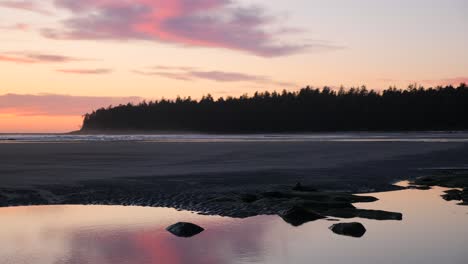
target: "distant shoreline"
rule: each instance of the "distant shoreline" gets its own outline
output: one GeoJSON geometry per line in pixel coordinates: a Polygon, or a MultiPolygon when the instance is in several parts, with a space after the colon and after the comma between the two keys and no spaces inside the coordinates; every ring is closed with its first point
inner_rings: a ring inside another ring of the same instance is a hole
{"type": "MultiPolygon", "coordinates": [[[[91,131],[81,130],[62,133],[56,133],[59,135],[157,135],[176,134],[187,135],[191,134],[208,135],[260,135],[264,134],[269,135],[303,135],[326,134],[371,134],[400,133],[404,134],[421,133],[448,133],[452,134],[468,132],[465,128],[464,130],[375,130],[377,131],[366,130],[322,131],[304,131],[276,132],[272,131],[246,132],[215,132],[193,131],[178,130],[174,131],[154,130],[123,130],[117,131],[109,130],[91,131]]],[[[40,134],[49,134],[47,133],[37,133],[40,134]]]]}
{"type": "Polygon", "coordinates": [[[58,135],[56,136],[65,135],[308,135],[331,134],[387,134],[391,133],[412,134],[421,133],[426,134],[435,133],[433,134],[446,133],[451,134],[468,133],[468,130],[396,130],[356,131],[351,130],[349,131],[309,131],[273,132],[239,132],[235,133],[221,132],[211,132],[193,131],[177,130],[173,131],[155,130],[125,130],[115,131],[111,130],[93,131],[87,131],[79,130],[67,132],[40,132],[36,133],[32,132],[22,133],[23,132],[0,133],[0,136],[13,135],[58,135]]]}

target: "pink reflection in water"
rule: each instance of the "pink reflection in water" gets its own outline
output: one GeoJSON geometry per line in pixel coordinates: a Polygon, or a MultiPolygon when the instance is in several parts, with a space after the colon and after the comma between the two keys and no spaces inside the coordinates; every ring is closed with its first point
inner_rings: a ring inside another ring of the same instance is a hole
{"type": "Polygon", "coordinates": [[[446,202],[439,196],[443,189],[436,188],[428,191],[410,190],[373,194],[381,200],[368,204],[356,204],[360,208],[376,209],[403,212],[404,221],[380,221],[360,219],[350,219],[342,221],[360,221],[367,229],[367,233],[361,239],[339,236],[327,229],[332,222],[321,220],[305,224],[297,228],[290,226],[277,216],[261,216],[241,220],[214,216],[205,216],[163,208],[104,206],[52,206],[0,208],[0,263],[31,263],[38,264],[61,263],[88,263],[92,264],[129,263],[153,264],[158,263],[294,263],[432,263],[468,263],[468,254],[466,247],[468,240],[468,207],[458,206],[451,202],[446,202]],[[189,221],[202,226],[207,230],[192,238],[178,238],[165,231],[165,227],[179,221],[189,221]]]}

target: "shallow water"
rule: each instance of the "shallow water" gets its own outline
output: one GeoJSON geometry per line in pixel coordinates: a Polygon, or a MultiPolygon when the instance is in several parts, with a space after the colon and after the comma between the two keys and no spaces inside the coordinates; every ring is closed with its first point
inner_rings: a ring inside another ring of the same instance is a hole
{"type": "Polygon", "coordinates": [[[368,230],[362,238],[345,237],[332,233],[328,228],[333,222],[322,220],[307,223],[298,227],[292,227],[277,216],[261,216],[244,219],[235,219],[216,216],[203,216],[188,212],[165,208],[125,207],[119,206],[45,206],[0,208],[0,263],[32,263],[36,264],[67,263],[107,264],[114,263],[221,263],[338,263],[383,264],[387,263],[462,264],[468,263],[468,207],[460,206],[453,202],[444,201],[440,196],[444,188],[437,187],[431,190],[408,190],[371,194],[381,200],[373,203],[355,204],[360,208],[394,211],[403,213],[403,221],[381,221],[361,219],[347,219],[340,222],[360,221],[368,230]],[[166,226],[179,221],[189,221],[202,226],[207,230],[192,238],[178,238],[165,231],[166,226]]]}
{"type": "Polygon", "coordinates": [[[136,134],[128,135],[82,135],[60,134],[0,134],[0,143],[54,142],[56,143],[65,142],[107,142],[130,141],[171,142],[279,142],[293,142],[328,141],[351,142],[468,142],[468,132],[408,132],[404,133],[378,132],[331,132],[329,133],[289,134],[282,133],[282,134],[218,134],[160,134],[144,134],[140,135],[136,134]]]}

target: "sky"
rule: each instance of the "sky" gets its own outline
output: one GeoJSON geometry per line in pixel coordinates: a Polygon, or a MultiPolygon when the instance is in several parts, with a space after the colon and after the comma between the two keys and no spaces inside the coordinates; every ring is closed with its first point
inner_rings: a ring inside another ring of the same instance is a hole
{"type": "Polygon", "coordinates": [[[394,85],[403,89],[410,83],[432,86],[468,82],[468,0],[185,0],[0,0],[0,133],[25,132],[65,132],[79,129],[83,114],[103,106],[165,98],[187,97],[198,98],[209,93],[216,97],[235,96],[268,90],[296,90],[307,85],[314,86],[347,87],[365,85],[369,88],[380,90],[394,85]]]}

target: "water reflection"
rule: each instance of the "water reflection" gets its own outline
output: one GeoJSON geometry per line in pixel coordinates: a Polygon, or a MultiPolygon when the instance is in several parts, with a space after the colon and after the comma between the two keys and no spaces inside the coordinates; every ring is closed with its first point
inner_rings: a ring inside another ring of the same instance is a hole
{"type": "Polygon", "coordinates": [[[455,202],[446,202],[439,196],[445,189],[436,187],[430,190],[409,190],[372,194],[381,200],[376,202],[357,204],[358,208],[386,210],[402,212],[405,216],[404,221],[379,221],[364,219],[347,219],[340,222],[361,222],[368,231],[361,239],[336,235],[327,228],[335,222],[319,220],[296,227],[291,226],[277,216],[260,216],[242,220],[212,216],[204,216],[163,208],[124,207],[114,206],[51,206],[4,208],[0,209],[0,263],[33,263],[38,264],[61,263],[143,263],[334,263],[461,263],[468,263],[466,248],[468,241],[468,207],[457,206],[455,202]],[[180,221],[189,221],[204,227],[205,231],[189,239],[176,237],[166,231],[165,227],[180,221]]]}

